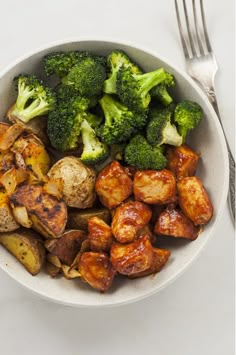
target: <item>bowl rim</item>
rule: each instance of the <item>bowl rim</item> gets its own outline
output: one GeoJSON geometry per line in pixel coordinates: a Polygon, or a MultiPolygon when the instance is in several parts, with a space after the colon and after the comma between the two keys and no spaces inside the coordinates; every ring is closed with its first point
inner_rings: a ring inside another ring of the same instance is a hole
{"type": "Polygon", "coordinates": [[[214,120],[219,133],[220,141],[223,153],[223,155],[226,159],[224,162],[225,166],[224,173],[224,184],[222,187],[223,192],[217,216],[212,227],[204,241],[193,255],[190,260],[174,273],[162,286],[157,289],[147,291],[142,295],[130,298],[130,299],[114,303],[110,302],[102,304],[87,304],[71,302],[62,300],[62,299],[49,296],[44,292],[35,289],[28,284],[28,283],[18,279],[10,269],[0,264],[0,268],[20,285],[37,295],[52,302],[63,305],[82,308],[104,308],[121,306],[139,301],[158,293],[172,283],[185,272],[192,263],[197,260],[213,233],[217,228],[224,210],[227,198],[229,185],[229,164],[227,147],[222,128],[216,113],[204,93],[194,80],[183,70],[177,67],[164,57],[159,55],[156,50],[153,50],[136,42],[119,39],[112,39],[108,37],[90,37],[83,36],[81,37],[71,37],[59,40],[49,42],[32,50],[27,52],[11,62],[0,70],[0,80],[14,67],[32,56],[44,51],[53,49],[55,47],[68,44],[87,42],[100,42],[120,46],[118,45],[125,46],[142,51],[154,57],[163,62],[168,66],[172,68],[192,86],[197,93],[204,101],[211,114],[211,118],[214,120]]]}

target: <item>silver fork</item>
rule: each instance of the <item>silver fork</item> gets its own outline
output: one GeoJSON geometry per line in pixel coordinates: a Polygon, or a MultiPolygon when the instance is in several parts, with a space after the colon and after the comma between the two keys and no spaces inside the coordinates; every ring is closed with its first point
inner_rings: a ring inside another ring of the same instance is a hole
{"type": "Polygon", "coordinates": [[[197,13],[196,1],[192,0],[193,24],[190,24],[190,19],[185,0],[182,0],[183,4],[183,21],[181,21],[181,16],[177,0],[175,0],[175,6],[177,19],[181,41],[186,62],[187,72],[200,86],[206,94],[216,113],[220,122],[227,146],[229,157],[230,176],[229,181],[229,190],[228,199],[233,222],[235,222],[235,162],[223,127],[217,102],[214,84],[215,75],[218,69],[218,67],[215,56],[212,50],[207,31],[205,18],[202,0],[198,0],[199,11],[197,13]],[[198,17],[200,17],[201,23],[201,25],[199,25],[198,17]],[[198,14],[200,11],[200,16],[198,14]]]}

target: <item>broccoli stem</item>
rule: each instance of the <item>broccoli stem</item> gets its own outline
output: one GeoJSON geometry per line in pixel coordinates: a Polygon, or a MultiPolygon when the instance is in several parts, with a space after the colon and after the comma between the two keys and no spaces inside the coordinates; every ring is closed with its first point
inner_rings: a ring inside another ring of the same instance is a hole
{"type": "Polygon", "coordinates": [[[147,95],[152,88],[160,83],[165,80],[166,76],[166,74],[163,68],[162,68],[155,70],[155,71],[144,74],[138,75],[140,74],[133,74],[135,78],[139,81],[140,87],[140,91],[144,97],[147,95]]]}

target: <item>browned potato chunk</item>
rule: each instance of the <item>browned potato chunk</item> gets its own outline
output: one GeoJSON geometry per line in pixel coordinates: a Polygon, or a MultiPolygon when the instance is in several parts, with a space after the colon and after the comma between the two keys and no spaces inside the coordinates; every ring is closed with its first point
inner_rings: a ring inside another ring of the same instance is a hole
{"type": "Polygon", "coordinates": [[[201,181],[198,177],[192,176],[194,177],[186,177],[180,180],[177,185],[179,197],[179,204],[185,215],[192,220],[195,225],[203,225],[207,223],[211,218],[213,214],[213,207],[205,189],[201,181]]]}
{"type": "Polygon", "coordinates": [[[12,211],[10,207],[10,204],[9,199],[6,193],[7,192],[0,191],[0,232],[8,232],[13,231],[20,227],[13,216],[12,211]]]}
{"type": "Polygon", "coordinates": [[[111,209],[118,206],[122,202],[129,197],[132,193],[132,185],[133,185],[132,181],[121,165],[118,161],[113,161],[100,172],[96,181],[96,191],[103,205],[111,209]]]}
{"type": "Polygon", "coordinates": [[[153,255],[150,267],[146,270],[142,272],[137,273],[130,275],[129,274],[129,278],[136,278],[141,277],[159,272],[161,270],[168,260],[171,254],[171,252],[170,251],[165,249],[153,248],[153,255]]]}
{"type": "Polygon", "coordinates": [[[178,237],[193,240],[197,238],[199,232],[198,228],[194,226],[193,222],[189,219],[180,211],[176,209],[168,209],[161,213],[156,223],[154,228],[154,232],[158,235],[163,235],[172,236],[178,238],[178,237]]]}
{"type": "Polygon", "coordinates": [[[83,279],[92,287],[98,290],[103,292],[109,289],[113,280],[115,274],[115,270],[111,263],[106,253],[100,252],[86,252],[82,254],[82,255],[79,261],[78,269],[83,279]]]}
{"type": "Polygon", "coordinates": [[[20,135],[24,130],[22,126],[16,123],[15,123],[6,130],[0,137],[0,150],[3,151],[7,150],[8,149],[12,146],[15,141],[20,135]]]}
{"type": "Polygon", "coordinates": [[[186,145],[181,145],[183,146],[175,147],[169,147],[167,151],[166,158],[167,156],[167,169],[171,170],[173,172],[177,179],[184,177],[191,176],[193,176],[196,170],[199,158],[199,155],[186,145]]]}
{"type": "Polygon", "coordinates": [[[165,204],[173,202],[176,200],[176,182],[173,173],[166,169],[157,171],[151,170],[137,171],[134,178],[134,193],[136,200],[142,201],[151,204],[165,204]]]}
{"type": "Polygon", "coordinates": [[[112,220],[112,232],[115,238],[121,243],[125,243],[132,242],[138,238],[137,232],[150,222],[152,214],[151,209],[145,204],[141,202],[136,201],[132,202],[130,201],[119,206],[116,210],[112,220]]]}
{"type": "Polygon", "coordinates": [[[45,245],[48,251],[52,254],[58,257],[61,261],[67,265],[71,265],[75,257],[80,249],[82,243],[87,237],[85,232],[84,231],[76,230],[71,230],[64,232],[62,236],[59,239],[49,240],[45,242],[45,245]]]}
{"type": "Polygon", "coordinates": [[[111,257],[111,261],[113,265],[120,274],[129,275],[135,274],[147,270],[151,265],[153,254],[153,248],[149,236],[146,235],[131,243],[127,244],[115,243],[112,245],[110,253],[111,257]]]}
{"type": "Polygon", "coordinates": [[[39,273],[42,267],[45,257],[45,251],[44,247],[40,238],[35,232],[23,229],[19,229],[18,231],[5,233],[0,234],[0,242],[10,253],[14,255],[27,270],[33,275],[35,275],[39,273]]]}
{"type": "Polygon", "coordinates": [[[55,238],[60,237],[64,230],[66,225],[67,219],[67,208],[65,202],[43,192],[43,187],[38,185],[24,185],[19,187],[13,195],[11,195],[10,199],[13,206],[25,206],[27,210],[29,216],[33,224],[31,227],[47,238],[55,238]]]}
{"type": "Polygon", "coordinates": [[[109,251],[112,243],[112,236],[111,227],[108,225],[101,219],[97,217],[91,217],[88,221],[88,232],[89,232],[88,236],[90,243],[91,250],[100,252],[101,251],[105,251],[103,252],[109,251]]]}
{"type": "Polygon", "coordinates": [[[15,166],[14,161],[14,153],[7,150],[5,151],[0,151],[0,176],[15,166]]]}
{"type": "Polygon", "coordinates": [[[109,210],[105,208],[89,208],[91,209],[79,210],[75,210],[69,211],[67,226],[68,228],[73,229],[78,229],[86,231],[88,230],[88,220],[93,217],[97,217],[101,219],[108,224],[110,223],[111,219],[111,215],[109,210]]]}

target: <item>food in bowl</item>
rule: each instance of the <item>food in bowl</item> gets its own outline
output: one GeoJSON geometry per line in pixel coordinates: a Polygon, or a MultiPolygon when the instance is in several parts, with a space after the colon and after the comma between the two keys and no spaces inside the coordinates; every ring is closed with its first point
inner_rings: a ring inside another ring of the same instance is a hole
{"type": "Polygon", "coordinates": [[[8,123],[0,123],[0,162],[1,206],[2,216],[0,241],[25,267],[33,275],[39,273],[45,264],[49,275],[55,277],[61,274],[68,279],[80,278],[96,290],[104,292],[109,289],[115,277],[120,274],[131,279],[142,277],[159,272],[168,261],[172,251],[159,247],[159,235],[186,239],[193,242],[198,236],[202,227],[209,222],[213,214],[212,203],[200,178],[194,176],[200,156],[186,142],[188,134],[200,123],[203,113],[199,104],[187,98],[176,103],[168,89],[175,86],[174,76],[161,67],[151,72],[144,72],[125,52],[115,49],[106,57],[83,51],[75,51],[51,53],[44,57],[43,62],[46,74],[55,78],[54,85],[45,84],[33,74],[20,74],[16,79],[18,92],[16,100],[7,111],[8,123]],[[41,115],[43,125],[30,124],[36,120],[39,124],[41,115]],[[32,229],[32,238],[26,237],[32,229]],[[45,256],[41,257],[43,248],[45,256]]]}

